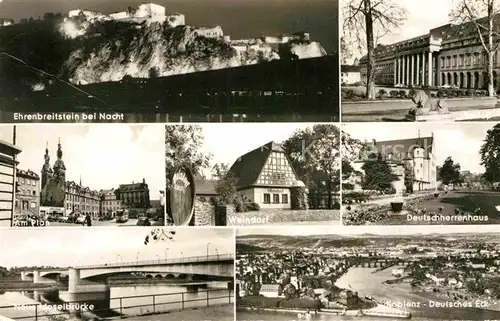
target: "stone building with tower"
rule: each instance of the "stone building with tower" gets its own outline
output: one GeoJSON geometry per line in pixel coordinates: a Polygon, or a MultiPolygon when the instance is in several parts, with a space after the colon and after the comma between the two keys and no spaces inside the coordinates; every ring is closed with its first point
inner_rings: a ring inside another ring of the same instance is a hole
{"type": "MultiPolygon", "coordinates": [[[[393,172],[400,178],[392,183],[397,194],[402,194],[406,189],[404,182],[405,180],[405,166],[410,165],[413,170],[414,178],[413,191],[417,191],[432,190],[437,188],[437,169],[435,151],[435,140],[433,135],[429,137],[419,137],[414,138],[385,141],[378,141],[374,140],[369,144],[368,148],[360,153],[357,159],[351,164],[354,170],[358,172],[363,172],[362,166],[370,157],[374,157],[378,154],[389,163],[393,172]]],[[[347,182],[353,185],[355,190],[361,190],[361,182],[360,178],[353,175],[347,182]]]]}
{"type": "Polygon", "coordinates": [[[40,205],[44,207],[50,207],[65,208],[66,178],[66,168],[63,160],[62,159],[63,153],[60,141],[59,141],[57,146],[57,158],[52,167],[50,165],[50,156],[48,146],[46,146],[44,158],[44,164],[41,171],[41,182],[40,205]]]}
{"type": "MultiPolygon", "coordinates": [[[[431,87],[448,86],[455,86],[459,88],[484,89],[487,85],[487,75],[486,70],[488,57],[483,48],[474,26],[468,22],[461,24],[446,24],[430,30],[427,34],[387,45],[378,45],[375,50],[376,68],[375,83],[379,85],[385,85],[406,87],[413,86],[427,86],[431,87]]],[[[500,52],[494,53],[494,87],[497,88],[497,79],[500,70],[499,59],[500,52]]],[[[366,83],[367,77],[367,56],[360,58],[361,80],[366,83]]]]}

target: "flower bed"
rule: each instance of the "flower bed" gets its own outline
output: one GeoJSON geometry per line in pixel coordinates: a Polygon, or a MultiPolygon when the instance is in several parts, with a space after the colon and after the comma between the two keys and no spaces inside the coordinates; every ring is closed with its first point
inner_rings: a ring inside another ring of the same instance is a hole
{"type": "MultiPolygon", "coordinates": [[[[450,88],[446,89],[440,88],[434,88],[398,89],[396,88],[391,90],[385,89],[379,89],[376,94],[376,98],[380,100],[390,100],[411,99],[416,89],[417,90],[423,90],[430,92],[430,96],[434,98],[446,98],[475,97],[487,97],[489,93],[485,90],[469,89],[454,89],[450,88]]],[[[346,88],[341,88],[341,95],[342,101],[361,101],[366,100],[365,93],[358,90],[346,88]]]]}

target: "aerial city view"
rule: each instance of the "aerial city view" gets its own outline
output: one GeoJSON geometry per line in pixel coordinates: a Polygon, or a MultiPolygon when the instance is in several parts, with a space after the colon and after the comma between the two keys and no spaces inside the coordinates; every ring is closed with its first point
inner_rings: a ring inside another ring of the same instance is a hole
{"type": "Polygon", "coordinates": [[[340,0],[342,33],[341,40],[341,73],[342,119],[346,122],[397,121],[431,121],[448,122],[468,120],[479,121],[496,121],[500,119],[498,104],[500,65],[498,46],[498,7],[496,1],[439,0],[439,5],[432,1],[392,0],[377,1],[367,0],[340,0]],[[366,5],[363,10],[358,10],[362,3],[366,5]]]}
{"type": "Polygon", "coordinates": [[[395,320],[399,319],[426,320],[494,320],[500,318],[500,241],[497,229],[493,227],[467,226],[413,226],[404,230],[386,225],[385,227],[345,227],[333,234],[330,227],[304,227],[300,229],[256,227],[238,231],[236,256],[237,320],[395,320]]]}
{"type": "Polygon", "coordinates": [[[306,3],[296,0],[291,0],[286,3],[265,1],[227,2],[208,0],[203,2],[158,0],[154,3],[144,3],[139,0],[103,2],[85,1],[52,2],[31,6],[27,2],[1,1],[0,54],[0,102],[2,109],[15,112],[94,111],[110,111],[128,113],[171,114],[171,121],[183,119],[209,121],[214,114],[232,118],[234,113],[255,120],[265,116],[269,119],[319,119],[325,121],[338,121],[338,54],[337,1],[323,0],[306,3]]]}
{"type": "Polygon", "coordinates": [[[25,125],[13,126],[5,125],[0,127],[1,138],[0,142],[4,155],[10,156],[2,158],[2,188],[0,192],[2,207],[0,221],[3,226],[24,227],[71,226],[85,226],[164,225],[164,204],[163,153],[157,146],[162,146],[163,126],[121,125],[84,125],[32,126],[25,125]]]}
{"type": "Polygon", "coordinates": [[[456,123],[441,124],[431,123],[392,123],[388,124],[374,123],[347,123],[342,126],[344,138],[342,148],[343,223],[349,225],[378,224],[410,224],[415,225],[438,224],[500,224],[499,150],[500,124],[481,122],[460,124],[456,123]]]}
{"type": "Polygon", "coordinates": [[[317,224],[340,225],[340,130],[338,126],[330,124],[281,123],[277,124],[245,124],[166,125],[165,130],[167,187],[166,185],[167,223],[174,225],[218,226],[233,225],[239,226],[261,224],[317,224]]]}
{"type": "Polygon", "coordinates": [[[186,230],[129,228],[125,229],[98,229],[94,230],[61,228],[55,233],[50,229],[10,229],[1,232],[2,255],[0,259],[0,313],[2,320],[59,321],[127,319],[125,320],[213,320],[234,321],[234,239],[232,230],[204,230],[192,231],[186,230]],[[70,239],[71,243],[61,243],[61,239],[70,239]]]}

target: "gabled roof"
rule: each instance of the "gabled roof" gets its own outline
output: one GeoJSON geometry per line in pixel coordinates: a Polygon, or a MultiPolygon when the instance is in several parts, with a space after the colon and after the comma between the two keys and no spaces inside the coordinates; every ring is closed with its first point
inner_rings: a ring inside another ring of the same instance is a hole
{"type": "Polygon", "coordinates": [[[432,149],[433,145],[434,137],[422,137],[416,138],[384,141],[375,141],[375,147],[377,151],[383,153],[381,154],[386,154],[391,151],[395,151],[403,153],[400,157],[407,158],[413,158],[413,152],[415,148],[419,147],[424,148],[424,157],[427,158],[433,153],[432,149]],[[408,157],[408,153],[410,153],[410,157],[408,157]]]}
{"type": "Polygon", "coordinates": [[[229,172],[237,178],[238,180],[236,184],[237,188],[244,188],[255,184],[269,156],[273,152],[280,152],[284,153],[284,149],[278,144],[272,141],[239,157],[231,167],[229,172]]]}

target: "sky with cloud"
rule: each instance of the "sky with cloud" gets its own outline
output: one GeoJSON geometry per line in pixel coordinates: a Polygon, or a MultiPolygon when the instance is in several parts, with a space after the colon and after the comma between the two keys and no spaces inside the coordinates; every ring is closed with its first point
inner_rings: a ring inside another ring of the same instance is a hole
{"type": "MultiPolygon", "coordinates": [[[[66,166],[66,180],[79,183],[81,178],[82,184],[94,190],[117,188],[121,184],[140,182],[144,178],[149,186],[151,199],[160,199],[159,191],[164,189],[165,184],[164,147],[164,125],[95,124],[91,125],[17,125],[16,129],[17,137],[16,145],[23,149],[18,158],[19,163],[18,168],[25,170],[32,170],[40,175],[44,160],[45,148],[48,143],[51,167],[57,159],[57,145],[60,138],[63,154],[62,158],[66,166]]],[[[0,126],[0,136],[3,141],[12,142],[13,126],[0,126]]]]}
{"type": "Polygon", "coordinates": [[[460,163],[462,170],[468,170],[474,173],[484,173],[484,168],[480,163],[479,151],[486,136],[486,131],[494,127],[494,123],[482,122],[484,123],[452,123],[446,124],[424,123],[347,123],[342,126],[343,130],[354,138],[370,142],[374,139],[379,141],[412,138],[418,137],[419,131],[421,137],[429,137],[434,133],[435,141],[435,153],[438,165],[442,165],[444,161],[447,157],[451,156],[454,161],[460,163]]]}
{"type": "MultiPolygon", "coordinates": [[[[234,253],[234,241],[232,229],[181,228],[177,230],[173,240],[156,242],[145,245],[144,240],[151,230],[147,228],[128,227],[124,228],[105,228],[93,227],[92,229],[80,228],[58,228],[56,234],[52,228],[22,229],[1,229],[0,240],[1,253],[0,258],[0,266],[8,267],[17,266],[65,266],[88,265],[121,262],[133,262],[137,260],[147,260],[164,259],[166,255],[171,258],[206,255],[208,249],[210,255],[234,253]]],[[[164,231],[170,231],[175,229],[167,229],[164,231]]]]}

